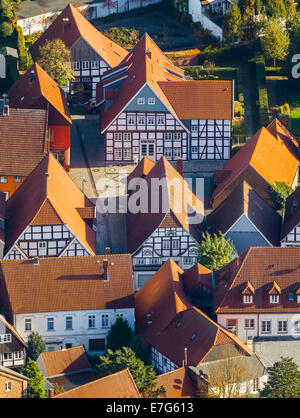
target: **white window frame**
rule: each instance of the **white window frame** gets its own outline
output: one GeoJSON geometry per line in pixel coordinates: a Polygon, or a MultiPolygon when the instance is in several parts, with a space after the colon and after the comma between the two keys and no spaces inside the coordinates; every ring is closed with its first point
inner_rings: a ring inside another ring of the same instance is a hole
{"type": "Polygon", "coordinates": [[[155,115],[147,115],[147,125],[152,126],[156,125],[155,124],[155,115]]]}
{"type": "Polygon", "coordinates": [[[21,183],[21,176],[14,176],[14,183],[21,183]]]}
{"type": "Polygon", "coordinates": [[[134,115],[127,115],[127,123],[130,127],[131,126],[136,124],[136,116],[134,115]]]}
{"type": "Polygon", "coordinates": [[[54,325],[54,317],[48,317],[47,320],[47,331],[53,331],[55,330],[54,325]],[[51,326],[48,325],[52,324],[51,325],[51,326]]]}
{"type": "Polygon", "coordinates": [[[8,180],[7,176],[3,175],[1,175],[0,178],[0,183],[6,184],[8,181],[8,180]]]}
{"type": "Polygon", "coordinates": [[[81,64],[81,68],[82,70],[86,70],[90,68],[90,64],[89,61],[82,61],[81,64]]]}
{"type": "Polygon", "coordinates": [[[144,105],[145,103],[145,98],[139,97],[137,99],[137,104],[140,105],[144,105]]]}
{"type": "Polygon", "coordinates": [[[248,304],[253,303],[253,295],[243,295],[243,302],[244,304],[248,304]]]}
{"type": "Polygon", "coordinates": [[[30,318],[25,318],[24,321],[24,331],[26,331],[27,332],[32,331],[32,319],[30,318]]]}
{"type": "Polygon", "coordinates": [[[7,381],[6,383],[5,381],[5,392],[10,392],[11,390],[11,381],[7,381]]]}
{"type": "Polygon", "coordinates": [[[92,314],[90,315],[88,315],[88,329],[95,329],[96,327],[96,315],[92,314]],[[89,324],[93,324],[92,326],[89,324]]]}
{"type": "Polygon", "coordinates": [[[281,334],[285,334],[288,333],[288,321],[286,320],[278,320],[277,327],[277,332],[281,334]]]}
{"type": "Polygon", "coordinates": [[[148,100],[148,105],[155,105],[155,104],[156,101],[154,97],[149,97],[148,100]]]}
{"type": "Polygon", "coordinates": [[[114,141],[122,141],[122,134],[123,133],[117,132],[113,134],[114,136],[114,141]]]}
{"type": "Polygon", "coordinates": [[[123,135],[123,141],[131,141],[131,133],[129,132],[124,132],[123,135]]]}
{"type": "Polygon", "coordinates": [[[271,320],[262,320],[261,325],[261,332],[262,334],[266,334],[271,333],[272,326],[271,325],[271,320]],[[265,326],[265,330],[263,330],[264,324],[265,326]],[[269,331],[268,329],[269,327],[269,331]]]}
{"type": "Polygon", "coordinates": [[[73,330],[73,317],[71,316],[66,316],[65,319],[65,329],[68,330],[73,330]],[[67,324],[71,319],[71,327],[67,326],[67,324]]]}
{"type": "Polygon", "coordinates": [[[270,303],[275,304],[279,303],[279,295],[275,294],[277,295],[270,295],[270,303]]]}
{"type": "Polygon", "coordinates": [[[99,69],[99,61],[95,60],[93,61],[91,61],[91,69],[99,69]]]}
{"type": "Polygon", "coordinates": [[[255,327],[255,320],[252,318],[246,318],[244,321],[244,329],[254,329],[255,327]]]}
{"type": "Polygon", "coordinates": [[[107,314],[102,314],[101,317],[101,324],[102,328],[109,328],[109,315],[107,314]]]}

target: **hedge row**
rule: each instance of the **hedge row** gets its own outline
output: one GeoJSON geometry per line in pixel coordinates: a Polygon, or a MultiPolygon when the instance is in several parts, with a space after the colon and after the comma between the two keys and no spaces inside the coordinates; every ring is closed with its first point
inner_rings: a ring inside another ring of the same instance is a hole
{"type": "Polygon", "coordinates": [[[264,58],[261,56],[259,56],[254,59],[249,60],[250,69],[250,73],[252,73],[255,78],[256,86],[256,103],[258,119],[258,124],[257,128],[267,125],[269,122],[269,112],[268,97],[266,85],[266,81],[265,62],[264,58]]]}

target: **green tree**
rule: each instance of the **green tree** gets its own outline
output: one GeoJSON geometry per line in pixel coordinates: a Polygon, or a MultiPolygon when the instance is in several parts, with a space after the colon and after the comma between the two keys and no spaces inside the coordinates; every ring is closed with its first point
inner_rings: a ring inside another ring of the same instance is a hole
{"type": "Polygon", "coordinates": [[[38,332],[33,331],[29,336],[28,338],[26,352],[27,361],[30,359],[34,361],[36,361],[41,353],[46,351],[46,346],[45,342],[42,337],[38,332]]]}
{"type": "Polygon", "coordinates": [[[141,339],[138,335],[134,335],[130,341],[129,346],[134,352],[138,358],[139,358],[143,361],[146,362],[147,356],[147,351],[141,340],[141,339]]]}
{"type": "Polygon", "coordinates": [[[3,37],[8,37],[12,35],[14,29],[13,26],[10,21],[2,21],[0,24],[0,36],[3,37]]]}
{"type": "Polygon", "coordinates": [[[71,61],[71,53],[62,40],[56,39],[51,41],[47,41],[44,45],[39,48],[40,60],[39,58],[38,63],[58,85],[62,86],[72,79],[73,75],[73,70],[65,65],[71,61]]]}
{"type": "Polygon", "coordinates": [[[26,365],[23,370],[23,374],[31,379],[28,383],[27,388],[27,397],[30,398],[45,398],[47,397],[44,385],[44,378],[36,362],[31,359],[29,359],[26,365]]]}
{"type": "Polygon", "coordinates": [[[228,42],[234,42],[240,37],[241,33],[239,29],[242,22],[241,12],[238,6],[233,4],[231,4],[229,8],[229,10],[226,14],[223,21],[223,34],[225,38],[228,42]]]}
{"type": "Polygon", "coordinates": [[[14,14],[12,6],[12,2],[9,0],[0,0],[0,15],[2,18],[6,18],[8,19],[12,18],[14,14]]]}
{"type": "Polygon", "coordinates": [[[260,398],[300,398],[300,371],[297,365],[292,358],[286,357],[281,357],[281,360],[277,362],[271,367],[267,369],[269,375],[268,380],[264,387],[260,392],[260,398]]]}
{"type": "Polygon", "coordinates": [[[284,0],[284,4],[286,11],[286,17],[289,19],[293,19],[296,15],[297,14],[296,5],[293,0],[284,0]]]}
{"type": "Polygon", "coordinates": [[[147,397],[151,397],[164,396],[165,392],[164,386],[155,390],[157,378],[153,366],[145,365],[141,359],[137,358],[133,350],[127,347],[124,347],[120,350],[113,351],[108,349],[105,355],[99,358],[100,362],[95,366],[95,372],[98,378],[106,376],[128,368],[138,389],[142,396],[147,397]]]}
{"type": "Polygon", "coordinates": [[[262,13],[263,7],[263,1],[261,0],[256,0],[255,3],[255,13],[258,14],[262,13]]]}
{"type": "Polygon", "coordinates": [[[264,34],[261,38],[261,42],[262,48],[267,59],[273,59],[274,63],[274,67],[276,64],[276,60],[284,60],[288,53],[289,43],[290,45],[290,40],[289,35],[285,28],[277,22],[272,19],[267,25],[265,29],[264,34]]]}
{"type": "Polygon", "coordinates": [[[287,199],[293,191],[293,189],[285,183],[283,182],[276,182],[273,184],[268,186],[268,190],[271,198],[275,206],[276,211],[277,210],[283,210],[285,206],[285,203],[287,199]]]}
{"type": "Polygon", "coordinates": [[[284,0],[267,0],[266,5],[267,12],[268,16],[272,17],[273,18],[285,18],[287,14],[284,2],[284,0]]]}
{"type": "Polygon", "coordinates": [[[213,271],[217,270],[228,264],[232,260],[232,256],[236,253],[236,250],[233,243],[230,239],[226,239],[224,235],[220,231],[219,236],[215,233],[212,235],[207,232],[202,234],[202,239],[198,247],[198,259],[201,264],[213,271]]]}
{"type": "Polygon", "coordinates": [[[133,338],[133,333],[130,326],[129,325],[128,321],[123,319],[122,317],[118,317],[114,324],[111,327],[109,332],[107,336],[107,348],[112,350],[113,351],[120,349],[124,346],[128,347],[132,338],[133,338]]]}

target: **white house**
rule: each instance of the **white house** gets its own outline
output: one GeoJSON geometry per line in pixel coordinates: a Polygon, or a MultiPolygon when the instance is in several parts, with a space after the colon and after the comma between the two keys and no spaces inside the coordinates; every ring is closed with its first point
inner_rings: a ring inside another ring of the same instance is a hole
{"type": "Polygon", "coordinates": [[[291,247],[300,245],[300,187],[298,186],[294,192],[290,195],[286,201],[284,215],[284,219],[282,228],[281,241],[281,247],[291,247]]]}
{"type": "Polygon", "coordinates": [[[47,351],[60,349],[62,345],[69,347],[83,345],[88,353],[97,355],[104,352],[106,345],[106,338],[111,326],[120,315],[127,320],[132,329],[134,329],[134,303],[133,294],[134,290],[130,255],[113,255],[107,254],[105,256],[81,257],[45,258],[25,262],[21,260],[7,260],[1,262],[1,287],[6,290],[1,295],[1,304],[4,308],[7,320],[13,325],[25,342],[32,331],[38,332],[43,338],[47,346],[47,351]]]}

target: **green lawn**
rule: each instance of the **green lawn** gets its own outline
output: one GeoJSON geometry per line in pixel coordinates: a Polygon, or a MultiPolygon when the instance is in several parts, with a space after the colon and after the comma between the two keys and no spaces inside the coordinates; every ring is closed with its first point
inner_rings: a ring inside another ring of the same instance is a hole
{"type": "Polygon", "coordinates": [[[292,131],[295,132],[300,132],[300,106],[299,108],[295,108],[291,109],[291,119],[292,131]]]}

